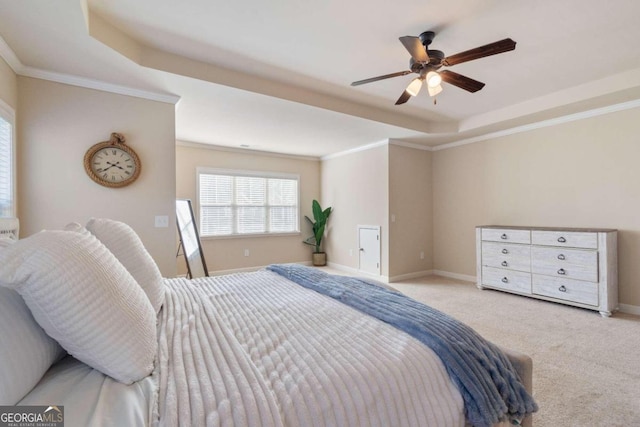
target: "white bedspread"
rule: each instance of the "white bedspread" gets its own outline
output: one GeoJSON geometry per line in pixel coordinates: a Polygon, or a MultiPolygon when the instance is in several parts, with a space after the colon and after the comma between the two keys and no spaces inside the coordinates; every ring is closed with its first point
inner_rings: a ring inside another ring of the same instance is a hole
{"type": "Polygon", "coordinates": [[[413,338],[384,323],[364,315],[338,302],[297,285],[271,272],[259,272],[198,279],[190,282],[183,279],[167,279],[167,295],[159,320],[159,377],[158,424],[166,426],[392,426],[465,426],[462,397],[449,379],[440,359],[429,349],[413,338]]]}
{"type": "Polygon", "coordinates": [[[156,398],[155,394],[157,389],[154,377],[150,376],[130,385],[120,383],[68,355],[52,366],[32,391],[20,401],[17,405],[53,405],[64,406],[65,427],[100,427],[149,426],[154,417],[151,404],[156,398]]]}

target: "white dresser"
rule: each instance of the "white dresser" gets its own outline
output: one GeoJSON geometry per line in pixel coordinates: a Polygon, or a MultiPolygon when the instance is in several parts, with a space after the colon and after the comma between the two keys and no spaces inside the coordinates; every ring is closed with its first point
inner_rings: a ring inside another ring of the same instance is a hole
{"type": "Polygon", "coordinates": [[[527,296],[576,306],[599,311],[602,316],[609,317],[618,306],[617,267],[617,230],[609,229],[549,228],[535,227],[493,226],[477,226],[476,231],[477,259],[477,273],[478,287],[496,289],[527,296]]]}

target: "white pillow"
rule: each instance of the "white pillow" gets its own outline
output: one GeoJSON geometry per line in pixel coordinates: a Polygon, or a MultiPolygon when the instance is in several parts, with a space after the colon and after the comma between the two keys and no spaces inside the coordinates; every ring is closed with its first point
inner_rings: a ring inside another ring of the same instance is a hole
{"type": "Polygon", "coordinates": [[[23,298],[36,320],[44,330],[72,355],[83,362],[121,382],[129,384],[150,374],[152,370],[157,347],[155,313],[147,297],[129,273],[108,249],[92,235],[68,231],[43,231],[18,242],[0,251],[0,285],[15,289],[23,298]]]}
{"type": "Polygon", "coordinates": [[[130,226],[122,222],[114,220],[92,218],[85,227],[94,235],[109,249],[131,274],[146,293],[156,313],[159,311],[164,301],[165,288],[162,276],[155,262],[144,246],[140,238],[130,226]]]}
{"type": "Polygon", "coordinates": [[[7,237],[0,237],[0,249],[1,249],[10,245],[16,241],[12,239],[7,237]]]}
{"type": "Polygon", "coordinates": [[[14,405],[24,397],[38,382],[51,365],[65,354],[64,350],[42,330],[35,320],[19,294],[10,289],[0,287],[0,405],[14,405]]]}
{"type": "MultiPolygon", "coordinates": [[[[49,337],[37,323],[20,295],[13,290],[0,287],[0,405],[14,405],[24,397],[37,383],[50,366],[65,354],[59,344],[49,337]]],[[[0,238],[0,252],[15,240],[0,238]]]]}

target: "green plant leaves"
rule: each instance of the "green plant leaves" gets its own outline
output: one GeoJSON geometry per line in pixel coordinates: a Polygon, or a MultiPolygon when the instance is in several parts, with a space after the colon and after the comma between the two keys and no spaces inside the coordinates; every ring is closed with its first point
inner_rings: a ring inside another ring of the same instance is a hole
{"type": "Polygon", "coordinates": [[[331,206],[324,210],[323,210],[317,200],[313,200],[312,205],[312,209],[314,220],[311,220],[308,216],[304,216],[312,226],[313,235],[302,242],[304,243],[315,246],[315,252],[321,252],[321,246],[326,226],[327,221],[332,211],[331,206]]]}

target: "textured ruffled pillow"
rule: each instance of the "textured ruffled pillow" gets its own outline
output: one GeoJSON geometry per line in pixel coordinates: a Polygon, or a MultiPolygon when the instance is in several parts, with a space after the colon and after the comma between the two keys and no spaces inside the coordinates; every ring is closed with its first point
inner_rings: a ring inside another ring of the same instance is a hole
{"type": "MultiPolygon", "coordinates": [[[[58,343],[51,339],[37,323],[20,295],[13,290],[0,287],[0,405],[14,405],[26,395],[37,383],[50,366],[65,353],[58,343]]],[[[0,252],[15,241],[12,240],[0,238],[0,252]]]]}
{"type": "Polygon", "coordinates": [[[15,289],[23,298],[36,320],[45,331],[73,356],[87,364],[121,382],[129,384],[146,376],[151,373],[157,348],[155,312],[145,294],[129,273],[108,249],[92,235],[68,231],[43,231],[18,242],[0,251],[0,285],[15,289]]]}
{"type": "Polygon", "coordinates": [[[109,249],[131,274],[146,293],[156,313],[159,311],[164,301],[165,288],[161,274],[155,262],[144,246],[136,232],[128,225],[119,221],[108,219],[100,219],[92,218],[85,227],[94,235],[109,249]]]}

